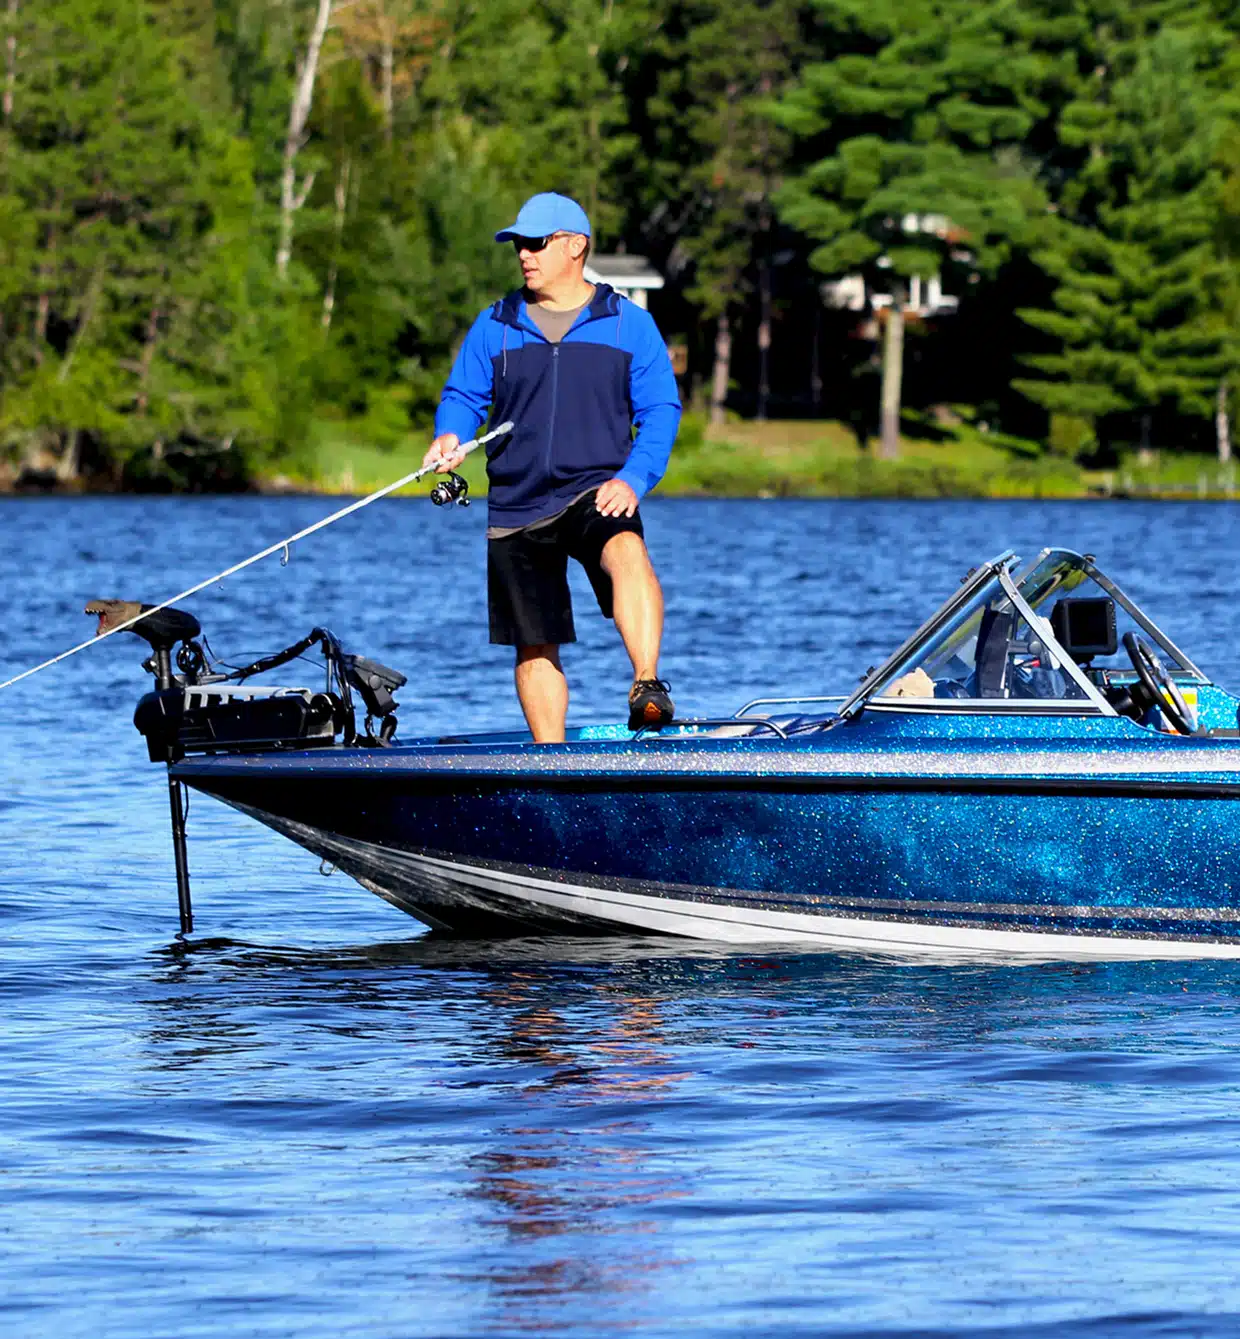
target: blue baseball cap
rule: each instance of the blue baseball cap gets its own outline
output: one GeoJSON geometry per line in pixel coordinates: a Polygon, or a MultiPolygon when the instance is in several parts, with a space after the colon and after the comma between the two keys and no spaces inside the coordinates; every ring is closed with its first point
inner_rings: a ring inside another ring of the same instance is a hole
{"type": "Polygon", "coordinates": [[[496,242],[507,242],[515,237],[538,238],[561,232],[580,234],[591,237],[591,227],[584,209],[574,200],[561,194],[546,192],[531,196],[521,208],[513,224],[495,234],[496,242]]]}

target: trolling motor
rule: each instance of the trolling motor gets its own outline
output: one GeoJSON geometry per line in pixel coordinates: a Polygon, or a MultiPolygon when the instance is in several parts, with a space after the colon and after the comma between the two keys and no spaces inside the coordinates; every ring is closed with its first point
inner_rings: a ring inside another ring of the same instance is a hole
{"type": "Polygon", "coordinates": [[[317,628],[285,649],[227,673],[216,672],[201,642],[199,620],[184,611],[115,600],[96,600],[86,604],[86,612],[98,615],[97,637],[126,627],[151,645],[152,653],[142,666],[155,677],[155,689],[139,699],[133,723],[146,740],[151,761],[166,764],[182,933],[193,930],[185,825],[186,808],[183,786],[172,774],[171,765],[191,753],[230,753],[332,746],[340,739],[345,746],[388,747],[397,730],[395,692],[407,682],[406,677],[374,660],[344,652],[337,637],[326,628],[317,628]],[[326,662],[327,681],[323,690],[245,685],[244,680],[287,663],[317,644],[326,662]],[[364,730],[358,731],[354,692],[365,709],[364,730]]]}

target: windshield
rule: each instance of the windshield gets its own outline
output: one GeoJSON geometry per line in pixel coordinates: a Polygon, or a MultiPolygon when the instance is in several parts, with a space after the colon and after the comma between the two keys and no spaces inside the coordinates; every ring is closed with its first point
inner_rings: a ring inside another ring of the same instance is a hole
{"type": "Polygon", "coordinates": [[[842,704],[840,714],[848,717],[872,700],[904,699],[903,706],[960,707],[989,710],[1001,700],[1017,710],[1115,713],[1110,685],[1129,683],[1134,677],[1132,662],[1123,644],[1124,633],[1135,631],[1178,679],[1207,683],[1208,679],[1094,563],[1093,557],[1062,549],[1045,549],[1019,577],[1012,576],[1019,561],[1010,550],[968,574],[959,590],[842,704]]]}
{"type": "Polygon", "coordinates": [[[1114,606],[1114,651],[1074,652],[1080,662],[1096,670],[1132,671],[1132,662],[1123,647],[1123,635],[1132,631],[1153,644],[1168,669],[1203,677],[1192,663],[1137,607],[1115,584],[1095,567],[1091,558],[1065,550],[1047,550],[1037,558],[1019,582],[1020,593],[1028,605],[1045,618],[1054,620],[1056,606],[1062,601],[1108,601],[1114,606]]]}
{"type": "Polygon", "coordinates": [[[1029,623],[996,573],[971,599],[956,610],[927,641],[894,666],[873,691],[872,697],[944,700],[1017,699],[1086,702],[1089,696],[1063,665],[1052,644],[1029,623]]]}

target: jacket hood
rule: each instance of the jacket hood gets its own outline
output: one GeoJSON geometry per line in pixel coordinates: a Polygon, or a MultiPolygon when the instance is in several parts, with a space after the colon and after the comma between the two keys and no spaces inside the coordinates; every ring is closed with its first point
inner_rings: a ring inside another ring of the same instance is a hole
{"type": "MultiPolygon", "coordinates": [[[[599,282],[587,309],[587,321],[615,315],[619,309],[620,297],[611,285],[599,282]]],[[[519,329],[521,306],[525,300],[524,289],[511,292],[494,305],[492,316],[495,321],[519,329]]]]}

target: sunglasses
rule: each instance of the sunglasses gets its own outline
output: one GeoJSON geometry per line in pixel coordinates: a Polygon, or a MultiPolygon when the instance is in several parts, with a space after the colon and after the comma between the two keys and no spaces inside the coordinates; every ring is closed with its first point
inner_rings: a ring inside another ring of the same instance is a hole
{"type": "Polygon", "coordinates": [[[558,232],[544,237],[523,237],[515,236],[511,238],[514,250],[518,255],[523,251],[528,251],[532,253],[542,252],[554,239],[570,235],[563,232],[558,232]]]}

